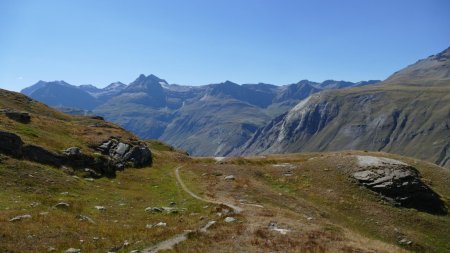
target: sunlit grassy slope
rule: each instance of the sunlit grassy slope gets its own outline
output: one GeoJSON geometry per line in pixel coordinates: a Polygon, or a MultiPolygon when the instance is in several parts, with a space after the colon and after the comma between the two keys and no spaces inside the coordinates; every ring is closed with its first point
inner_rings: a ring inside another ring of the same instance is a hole
{"type": "MultiPolygon", "coordinates": [[[[314,153],[228,159],[222,162],[211,158],[192,158],[159,141],[146,141],[154,156],[153,166],[139,169],[127,169],[117,173],[117,177],[86,180],[79,173],[67,174],[58,168],[0,155],[0,252],[47,252],[50,248],[62,253],[69,248],[78,248],[85,252],[127,252],[144,249],[188,230],[194,230],[187,240],[176,245],[172,250],[176,252],[437,252],[450,252],[450,217],[432,215],[411,209],[393,207],[376,194],[359,186],[348,177],[345,171],[355,165],[354,154],[391,157],[409,163],[419,170],[425,182],[442,197],[448,207],[450,200],[450,171],[426,162],[384,153],[358,152],[314,153]],[[204,198],[238,205],[243,211],[238,214],[228,213],[223,207],[196,199],[184,192],[174,174],[175,168],[180,168],[180,176],[189,189],[204,198]],[[178,213],[147,213],[144,208],[170,206],[172,201],[178,213]],[[218,221],[205,233],[197,230],[211,220],[218,221]],[[32,218],[10,223],[11,218],[28,213],[32,218]],[[270,229],[270,223],[289,231],[285,234],[270,229]],[[167,223],[165,227],[146,227],[160,222],[167,223]],[[228,215],[236,218],[236,222],[223,222],[228,215]],[[54,207],[61,202],[67,203],[69,207],[61,208],[54,207]],[[236,180],[224,180],[226,175],[234,175],[236,180]],[[92,221],[79,219],[88,216],[92,221]],[[99,210],[95,207],[102,206],[105,210],[99,210]]],[[[56,151],[72,146],[80,146],[84,152],[95,152],[90,145],[113,136],[134,139],[133,135],[114,125],[97,119],[67,116],[18,94],[0,91],[0,107],[30,112],[32,119],[30,124],[19,123],[0,114],[0,130],[13,132],[21,136],[25,142],[37,144],[56,151]]]]}

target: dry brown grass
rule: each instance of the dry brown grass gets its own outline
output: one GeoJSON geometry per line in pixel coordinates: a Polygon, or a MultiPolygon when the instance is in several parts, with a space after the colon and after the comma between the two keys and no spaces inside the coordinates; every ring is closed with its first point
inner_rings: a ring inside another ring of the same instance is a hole
{"type": "Polygon", "coordinates": [[[358,151],[315,153],[229,159],[221,164],[217,164],[208,159],[196,159],[188,167],[183,169],[183,174],[192,189],[203,195],[236,203],[243,199],[247,203],[256,203],[265,207],[259,208],[242,204],[245,229],[239,237],[231,235],[218,238],[217,233],[221,234],[230,232],[217,227],[208,235],[200,236],[198,240],[188,241],[177,247],[181,250],[197,249],[191,252],[206,252],[212,250],[212,245],[220,249],[232,247],[218,252],[256,252],[277,251],[300,252],[402,252],[406,251],[429,252],[450,252],[450,242],[449,230],[450,220],[448,216],[435,216],[409,209],[401,209],[393,207],[368,190],[361,188],[349,179],[346,173],[354,164],[353,155],[359,154],[389,157],[402,160],[416,166],[422,174],[423,180],[431,182],[432,187],[446,199],[448,205],[449,188],[446,184],[450,175],[448,171],[426,162],[389,154],[358,151]],[[293,231],[283,236],[267,229],[269,222],[275,222],[293,231]],[[407,238],[414,243],[409,246],[398,245],[399,238],[407,238]],[[295,168],[274,167],[273,164],[291,163],[295,168]],[[223,180],[226,175],[236,175],[236,180],[231,182],[223,180]],[[287,171],[293,172],[293,176],[283,176],[287,171]]]}

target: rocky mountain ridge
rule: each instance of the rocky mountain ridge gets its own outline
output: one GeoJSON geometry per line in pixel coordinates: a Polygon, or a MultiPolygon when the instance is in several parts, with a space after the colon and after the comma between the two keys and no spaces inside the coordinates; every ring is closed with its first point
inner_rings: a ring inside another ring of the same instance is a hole
{"type": "Polygon", "coordinates": [[[261,128],[242,146],[231,153],[235,155],[266,154],[307,151],[353,150],[357,149],[382,151],[407,155],[430,161],[442,166],[450,168],[450,82],[447,75],[450,70],[449,48],[442,53],[417,62],[396,73],[383,82],[377,85],[323,92],[311,96],[303,100],[288,112],[261,128]]]}
{"type": "Polygon", "coordinates": [[[128,85],[119,82],[113,83],[102,89],[89,85],[74,86],[61,81],[47,83],[41,81],[21,92],[27,95],[67,113],[72,113],[80,115],[100,115],[111,121],[116,123],[133,132],[142,138],[163,140],[194,155],[227,155],[236,147],[241,145],[253,134],[255,130],[268,122],[274,117],[287,111],[300,100],[320,91],[367,85],[377,83],[377,81],[371,81],[354,83],[350,82],[329,80],[320,83],[303,80],[294,84],[279,86],[264,83],[240,85],[230,81],[202,86],[187,86],[170,84],[165,80],[153,75],[141,75],[128,85]],[[57,94],[79,94],[72,97],[57,94]]]}

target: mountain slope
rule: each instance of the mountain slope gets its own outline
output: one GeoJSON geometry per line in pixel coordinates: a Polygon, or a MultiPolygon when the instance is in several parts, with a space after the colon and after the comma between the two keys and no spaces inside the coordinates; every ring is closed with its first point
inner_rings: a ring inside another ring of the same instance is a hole
{"type": "Polygon", "coordinates": [[[228,98],[219,98],[206,95],[197,101],[187,104],[174,113],[174,119],[168,125],[160,139],[172,145],[185,149],[191,154],[203,156],[211,155],[222,156],[228,153],[237,145],[244,143],[258,127],[271,119],[261,108],[239,100],[228,98]]]}
{"type": "Polygon", "coordinates": [[[171,110],[167,108],[168,102],[166,93],[162,86],[166,82],[153,75],[146,76],[141,74],[136,80],[131,83],[119,93],[100,106],[95,109],[94,112],[105,117],[105,118],[122,126],[143,138],[151,139],[157,139],[163,132],[166,126],[171,119],[171,110]]]}
{"type": "Polygon", "coordinates": [[[425,59],[420,60],[413,64],[395,73],[386,79],[385,83],[401,84],[406,85],[418,84],[419,85],[433,84],[435,85],[439,84],[444,86],[448,86],[450,79],[450,47],[445,50],[435,55],[433,55],[425,59]]]}
{"type": "MultiPolygon", "coordinates": [[[[299,83],[283,86],[277,86],[263,83],[239,85],[230,81],[198,87],[188,87],[176,85],[168,85],[166,81],[153,75],[147,76],[142,75],[131,84],[118,95],[94,110],[94,112],[122,126],[143,138],[157,138],[177,147],[185,150],[194,155],[210,155],[223,156],[228,154],[236,147],[244,143],[254,132],[258,128],[270,121],[270,119],[288,110],[300,100],[312,94],[325,89],[315,85],[321,85],[306,80],[299,83]]],[[[344,83],[355,86],[361,84],[346,82],[334,81],[334,83],[344,83]]],[[[337,85],[326,89],[341,88],[337,85]]]]}
{"type": "Polygon", "coordinates": [[[69,84],[63,81],[46,82],[40,81],[32,86],[23,90],[22,89],[22,93],[27,95],[33,98],[50,106],[57,107],[70,107],[88,110],[92,109],[99,105],[99,102],[87,92],[75,86],[69,84]]]}
{"type": "Polygon", "coordinates": [[[195,86],[169,85],[165,80],[153,75],[141,75],[128,85],[118,82],[101,89],[91,85],[72,86],[64,82],[55,83],[57,89],[50,84],[42,81],[21,91],[64,112],[76,115],[88,115],[97,114],[131,131],[142,138],[163,140],[194,155],[214,155],[223,156],[229,154],[233,149],[242,144],[254,133],[256,129],[265,125],[273,118],[287,111],[302,99],[322,90],[337,89],[365,85],[374,83],[373,81],[356,83],[330,80],[320,83],[304,80],[294,84],[279,86],[264,83],[239,85],[230,81],[202,86],[195,86]],[[89,101],[78,96],[70,97],[67,94],[83,94],[89,101]]]}
{"type": "Polygon", "coordinates": [[[277,155],[261,157],[215,159],[209,158],[192,158],[158,141],[141,141],[127,131],[98,117],[77,117],[66,115],[21,94],[0,90],[0,252],[152,252],[156,249],[172,249],[177,252],[189,252],[193,249],[200,252],[384,252],[449,252],[450,217],[447,213],[450,196],[450,172],[430,163],[402,156],[375,152],[347,152],[277,155]],[[57,154],[69,147],[80,147],[82,152],[69,157],[92,156],[97,160],[107,155],[97,148],[111,146],[103,140],[119,139],[122,143],[112,154],[116,157],[126,147],[125,143],[145,143],[152,151],[154,161],[151,168],[119,170],[112,178],[97,177],[90,167],[57,166],[41,162],[42,157],[33,160],[11,154],[21,151],[10,147],[18,143],[5,142],[5,137],[18,135],[26,146],[41,147],[48,151],[44,154],[57,154]],[[386,173],[391,176],[372,187],[366,184],[386,173]],[[396,186],[392,190],[386,189],[387,182],[396,186]]]}
{"type": "Polygon", "coordinates": [[[427,160],[446,167],[450,167],[450,83],[447,74],[450,68],[450,59],[442,56],[448,55],[450,48],[436,56],[432,56],[400,71],[378,85],[349,89],[329,91],[314,95],[302,101],[294,108],[285,114],[275,119],[263,128],[259,129],[249,141],[232,154],[262,154],[307,151],[346,150],[351,149],[372,150],[403,154],[427,160]]]}

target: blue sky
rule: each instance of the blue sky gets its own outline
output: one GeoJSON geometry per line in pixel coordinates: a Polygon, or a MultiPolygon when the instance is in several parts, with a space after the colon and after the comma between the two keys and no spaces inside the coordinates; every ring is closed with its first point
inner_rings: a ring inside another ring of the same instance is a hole
{"type": "Polygon", "coordinates": [[[439,52],[450,46],[450,0],[380,0],[374,1],[352,0],[307,1],[293,0],[166,0],[155,1],[123,0],[52,0],[0,0],[0,88],[19,90],[40,80],[64,80],[72,84],[92,84],[102,87],[114,81],[131,82],[140,74],[154,74],[172,83],[195,85],[214,83],[229,80],[240,83],[250,83],[263,82],[277,84],[293,83],[303,79],[318,81],[332,79],[356,81],[371,79],[383,79],[395,71],[420,59],[439,52]]]}

